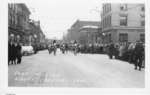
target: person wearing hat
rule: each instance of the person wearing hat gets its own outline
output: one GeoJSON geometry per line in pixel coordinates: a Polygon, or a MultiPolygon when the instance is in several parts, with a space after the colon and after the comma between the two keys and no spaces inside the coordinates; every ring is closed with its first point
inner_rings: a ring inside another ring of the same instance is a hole
{"type": "Polygon", "coordinates": [[[14,42],[13,53],[13,60],[14,64],[18,64],[16,63],[17,57],[17,47],[18,43],[17,45],[17,40],[16,38],[14,42]]]}
{"type": "Polygon", "coordinates": [[[14,34],[10,34],[9,38],[8,47],[8,65],[9,65],[10,61],[12,65],[15,61],[14,60],[14,51],[15,47],[14,42],[14,34]]]}
{"type": "Polygon", "coordinates": [[[16,54],[17,64],[20,64],[21,62],[22,57],[21,50],[22,49],[21,46],[20,40],[20,36],[18,34],[17,39],[17,43],[16,50],[16,54]]]}

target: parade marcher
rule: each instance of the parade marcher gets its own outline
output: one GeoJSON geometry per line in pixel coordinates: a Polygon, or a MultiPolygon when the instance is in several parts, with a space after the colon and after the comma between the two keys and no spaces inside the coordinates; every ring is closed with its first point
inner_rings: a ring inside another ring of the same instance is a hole
{"type": "Polygon", "coordinates": [[[69,47],[67,43],[65,45],[65,52],[68,53],[69,47]]]}
{"type": "Polygon", "coordinates": [[[76,40],[75,40],[73,45],[73,49],[74,55],[76,55],[78,51],[78,45],[76,40]]]}
{"type": "Polygon", "coordinates": [[[57,47],[56,39],[55,41],[54,39],[52,47],[54,54],[55,55],[56,55],[57,47]]]}
{"type": "Polygon", "coordinates": [[[63,54],[65,54],[66,46],[66,44],[64,43],[60,46],[60,50],[61,50],[63,54]]]}
{"type": "Polygon", "coordinates": [[[50,55],[52,51],[52,45],[50,43],[48,46],[48,51],[50,55]]]}
{"type": "Polygon", "coordinates": [[[134,51],[135,56],[135,60],[136,60],[134,64],[135,64],[135,68],[136,70],[138,66],[140,71],[141,70],[142,64],[142,58],[144,51],[144,49],[141,42],[139,41],[137,41],[135,48],[135,53],[134,51]]]}

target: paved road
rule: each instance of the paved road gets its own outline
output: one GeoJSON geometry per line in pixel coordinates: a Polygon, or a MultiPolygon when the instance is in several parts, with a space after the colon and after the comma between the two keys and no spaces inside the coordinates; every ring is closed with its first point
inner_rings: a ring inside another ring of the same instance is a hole
{"type": "Polygon", "coordinates": [[[143,69],[142,71],[134,70],[134,66],[133,65],[126,62],[121,61],[117,60],[112,60],[108,59],[108,56],[99,54],[79,54],[75,56],[71,53],[65,54],[65,55],[58,51],[56,56],[48,54],[48,51],[40,51],[39,53],[34,55],[28,56],[24,56],[22,60],[22,64],[16,65],[9,65],[8,69],[9,77],[8,75],[9,79],[8,85],[11,86],[24,87],[28,86],[33,87],[110,87],[108,88],[115,87],[121,87],[123,88],[130,87],[128,88],[137,87],[139,88],[144,87],[144,78],[145,72],[143,69]]]}

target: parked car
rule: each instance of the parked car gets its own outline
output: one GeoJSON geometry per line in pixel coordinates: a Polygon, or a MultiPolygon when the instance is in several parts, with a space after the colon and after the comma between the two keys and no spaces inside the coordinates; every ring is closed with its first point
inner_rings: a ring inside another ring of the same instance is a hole
{"type": "Polygon", "coordinates": [[[22,46],[22,55],[26,55],[25,56],[29,55],[34,54],[34,50],[32,46],[22,46]]]}

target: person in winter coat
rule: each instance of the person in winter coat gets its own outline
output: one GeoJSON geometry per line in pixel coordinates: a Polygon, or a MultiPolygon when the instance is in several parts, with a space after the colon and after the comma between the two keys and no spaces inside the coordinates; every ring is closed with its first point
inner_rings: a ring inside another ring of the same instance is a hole
{"type": "Polygon", "coordinates": [[[8,65],[9,63],[13,64],[14,62],[14,57],[13,53],[14,47],[15,47],[13,42],[11,40],[8,44],[8,65]]]}
{"type": "Polygon", "coordinates": [[[16,54],[17,64],[20,64],[21,62],[22,56],[21,51],[22,47],[21,49],[21,43],[18,43],[16,47],[16,54]]]}
{"type": "Polygon", "coordinates": [[[141,70],[142,64],[142,59],[144,51],[144,47],[143,46],[141,42],[140,44],[139,40],[136,44],[134,51],[136,52],[134,52],[135,56],[135,60],[136,60],[134,64],[135,64],[135,68],[136,70],[138,66],[140,71],[141,70]]]}
{"type": "Polygon", "coordinates": [[[134,56],[135,43],[130,43],[129,48],[128,46],[129,57],[128,62],[131,64],[135,62],[135,54],[134,56]]]}
{"type": "Polygon", "coordinates": [[[112,59],[114,54],[114,50],[115,50],[114,44],[110,44],[109,48],[107,49],[109,49],[108,52],[109,58],[112,59]]]}

